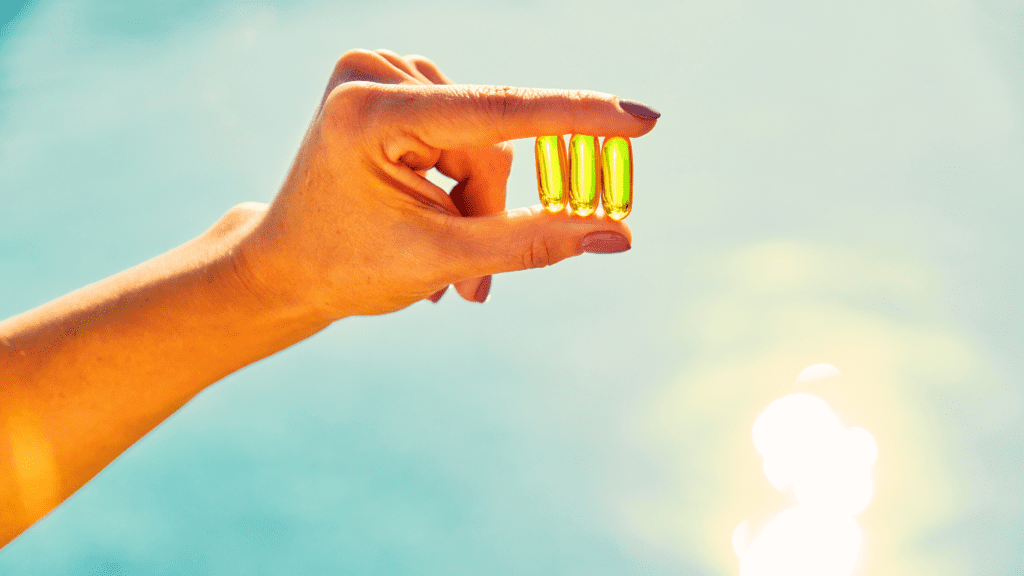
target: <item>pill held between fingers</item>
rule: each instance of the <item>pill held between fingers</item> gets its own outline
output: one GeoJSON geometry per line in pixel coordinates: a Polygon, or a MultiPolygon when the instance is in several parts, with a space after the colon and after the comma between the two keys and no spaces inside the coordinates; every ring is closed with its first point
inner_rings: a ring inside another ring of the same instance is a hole
{"type": "Polygon", "coordinates": [[[570,139],[569,149],[570,183],[569,204],[572,211],[582,216],[588,216],[596,211],[599,199],[598,193],[600,173],[600,164],[598,160],[600,147],[596,136],[577,134],[573,134],[570,139]]]}
{"type": "Polygon", "coordinates": [[[631,143],[629,138],[617,137],[606,137],[602,151],[602,160],[603,188],[601,198],[604,212],[614,220],[623,220],[630,212],[632,207],[633,185],[633,172],[631,143]]]}
{"type": "Polygon", "coordinates": [[[542,204],[548,211],[557,213],[565,209],[568,184],[567,155],[564,141],[561,135],[556,136],[541,136],[536,139],[535,154],[539,196],[542,204]]]}

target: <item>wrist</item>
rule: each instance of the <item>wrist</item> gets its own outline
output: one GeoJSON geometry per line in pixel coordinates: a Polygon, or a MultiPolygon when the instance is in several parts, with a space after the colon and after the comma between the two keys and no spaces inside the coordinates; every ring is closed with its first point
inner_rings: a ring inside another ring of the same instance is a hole
{"type": "Polygon", "coordinates": [[[291,340],[281,348],[311,335],[324,328],[338,318],[332,318],[301,297],[297,282],[291,280],[298,277],[296,270],[289,270],[285,264],[288,260],[278,255],[273,240],[261,225],[269,207],[265,204],[252,202],[235,206],[204,236],[204,240],[213,242],[218,256],[212,264],[215,269],[212,273],[221,287],[219,296],[230,306],[238,309],[240,314],[251,315],[253,320],[263,324],[291,340]]]}

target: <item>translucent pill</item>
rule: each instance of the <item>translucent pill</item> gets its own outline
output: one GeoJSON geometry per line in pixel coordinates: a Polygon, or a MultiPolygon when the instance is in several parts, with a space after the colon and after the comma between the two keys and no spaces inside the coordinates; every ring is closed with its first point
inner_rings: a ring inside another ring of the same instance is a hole
{"type": "Polygon", "coordinates": [[[561,136],[539,136],[536,141],[535,149],[538,189],[541,202],[545,209],[552,212],[558,212],[563,210],[566,204],[566,191],[568,187],[567,156],[564,140],[561,136]]]}
{"type": "Polygon", "coordinates": [[[570,191],[569,202],[571,210],[582,216],[587,216],[596,211],[599,199],[598,191],[600,174],[600,165],[597,159],[599,148],[597,137],[588,135],[575,134],[570,138],[569,151],[570,179],[570,191]]]}
{"type": "Polygon", "coordinates": [[[633,173],[631,144],[629,138],[617,137],[605,138],[602,154],[602,168],[603,178],[602,205],[606,214],[617,221],[626,217],[631,211],[632,199],[632,173],[633,173]]]}

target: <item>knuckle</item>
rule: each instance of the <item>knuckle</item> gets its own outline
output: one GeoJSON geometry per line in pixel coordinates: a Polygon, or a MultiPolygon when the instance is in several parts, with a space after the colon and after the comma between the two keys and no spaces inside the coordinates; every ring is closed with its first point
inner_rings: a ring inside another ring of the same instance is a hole
{"type": "Polygon", "coordinates": [[[415,92],[398,89],[395,85],[364,81],[351,81],[337,86],[328,97],[324,107],[324,122],[334,130],[342,130],[350,134],[369,134],[389,131],[389,124],[400,115],[414,110],[420,105],[415,92]]]}
{"type": "Polygon", "coordinates": [[[343,83],[334,88],[329,95],[324,105],[323,114],[324,124],[330,128],[349,132],[357,130],[366,124],[356,120],[370,115],[373,109],[373,103],[377,96],[376,84],[368,82],[357,81],[343,83]]]}
{"type": "Polygon", "coordinates": [[[367,64],[374,59],[374,53],[368,50],[362,49],[352,49],[345,52],[338,60],[335,66],[334,71],[335,76],[341,77],[353,71],[365,68],[367,64]]]}
{"type": "Polygon", "coordinates": [[[493,116],[494,120],[504,122],[516,116],[524,98],[528,97],[528,90],[509,86],[488,86],[481,89],[480,93],[481,103],[485,108],[487,114],[493,116]]]}
{"type": "Polygon", "coordinates": [[[444,77],[439,68],[433,61],[421,55],[415,54],[406,57],[406,60],[412,64],[422,75],[429,77],[435,77],[439,79],[444,77]]]}
{"type": "Polygon", "coordinates": [[[426,57],[418,54],[413,54],[405,57],[407,61],[419,67],[432,69],[437,70],[437,66],[433,61],[426,57]]]}
{"type": "Polygon", "coordinates": [[[541,236],[533,239],[528,246],[528,249],[524,255],[523,264],[524,268],[542,268],[553,264],[553,251],[548,238],[541,236]]]}
{"type": "Polygon", "coordinates": [[[387,78],[387,70],[390,66],[385,58],[376,52],[363,49],[352,49],[343,54],[336,63],[331,79],[331,85],[335,86],[354,81],[365,81],[378,82],[387,78]]]}

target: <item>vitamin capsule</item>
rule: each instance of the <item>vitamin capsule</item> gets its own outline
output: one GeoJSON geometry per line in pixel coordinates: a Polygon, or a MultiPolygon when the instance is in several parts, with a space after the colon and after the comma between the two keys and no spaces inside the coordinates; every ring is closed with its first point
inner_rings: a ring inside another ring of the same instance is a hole
{"type": "Polygon", "coordinates": [[[542,205],[550,212],[558,212],[563,210],[566,204],[566,192],[568,180],[567,167],[567,154],[563,138],[559,136],[541,136],[536,139],[535,151],[538,186],[539,194],[542,205]]]}
{"type": "Polygon", "coordinates": [[[596,211],[600,197],[598,192],[600,173],[600,164],[598,160],[599,145],[597,137],[588,135],[575,134],[571,137],[569,147],[570,189],[569,202],[571,210],[582,216],[587,216],[596,211]]]}
{"type": "Polygon", "coordinates": [[[602,168],[603,178],[602,205],[606,214],[616,220],[622,220],[630,213],[632,204],[632,175],[633,171],[631,142],[628,138],[618,137],[606,137],[604,143],[602,154],[602,168]]]}

